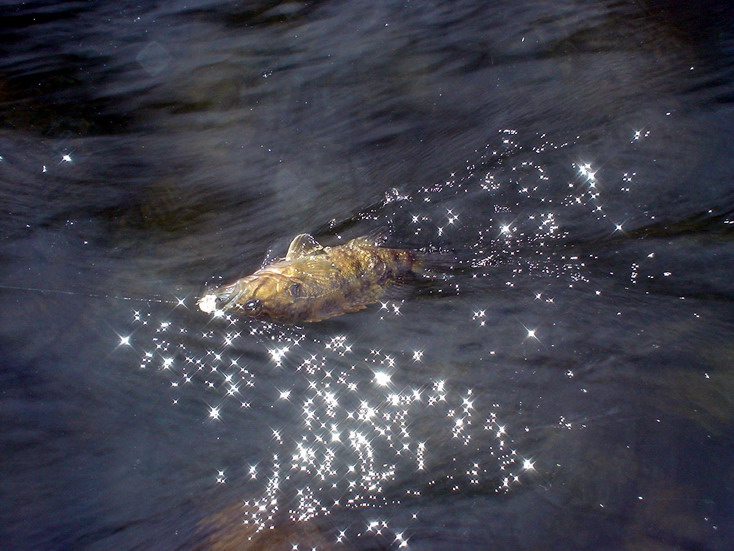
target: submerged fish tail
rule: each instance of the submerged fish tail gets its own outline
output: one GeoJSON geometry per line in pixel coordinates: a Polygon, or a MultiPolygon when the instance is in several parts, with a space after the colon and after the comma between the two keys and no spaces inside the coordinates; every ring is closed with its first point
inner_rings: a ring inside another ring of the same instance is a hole
{"type": "Polygon", "coordinates": [[[416,259],[413,265],[413,272],[418,276],[429,279],[447,278],[457,267],[457,258],[455,254],[447,252],[415,252],[416,259]]]}

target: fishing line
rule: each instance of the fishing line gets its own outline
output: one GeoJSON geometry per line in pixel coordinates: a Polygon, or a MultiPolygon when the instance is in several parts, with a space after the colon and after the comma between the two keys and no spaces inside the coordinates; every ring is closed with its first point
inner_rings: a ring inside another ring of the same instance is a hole
{"type": "Polygon", "coordinates": [[[85,293],[65,290],[36,288],[5,285],[0,284],[0,288],[6,289],[28,291],[32,292],[64,294],[97,298],[104,298],[120,300],[147,302],[152,302],[174,304],[181,304],[181,301],[175,301],[163,299],[148,299],[133,297],[85,293]]]}

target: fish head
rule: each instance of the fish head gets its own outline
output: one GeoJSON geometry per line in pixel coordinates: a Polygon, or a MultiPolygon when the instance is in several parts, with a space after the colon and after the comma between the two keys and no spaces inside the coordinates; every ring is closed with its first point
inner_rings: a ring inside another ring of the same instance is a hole
{"type": "Polygon", "coordinates": [[[283,278],[254,274],[230,284],[221,286],[207,291],[198,301],[198,306],[203,312],[215,315],[225,313],[243,314],[253,318],[268,320],[282,318],[282,311],[287,311],[289,305],[284,303],[283,284],[283,278]]]}

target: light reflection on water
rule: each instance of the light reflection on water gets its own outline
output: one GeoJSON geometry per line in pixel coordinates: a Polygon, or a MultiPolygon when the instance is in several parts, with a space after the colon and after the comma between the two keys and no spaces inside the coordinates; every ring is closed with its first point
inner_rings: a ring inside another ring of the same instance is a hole
{"type": "MultiPolygon", "coordinates": [[[[162,320],[151,310],[133,310],[130,328],[120,335],[120,345],[132,347],[139,356],[138,368],[169,379],[172,407],[178,407],[183,387],[197,387],[203,399],[196,405],[201,422],[227,423],[233,416],[248,416],[253,409],[271,409],[273,417],[284,421],[268,426],[267,457],[259,457],[242,470],[236,465],[211,465],[212,484],[228,484],[236,475],[247,488],[240,514],[244,525],[253,529],[248,538],[285,522],[305,522],[340,511],[365,508],[375,511],[398,504],[420,515],[422,496],[433,492],[460,493],[477,486],[485,493],[506,493],[536,483],[537,460],[515,446],[499,399],[452,380],[431,378],[417,385],[403,383],[401,374],[430,359],[431,348],[367,349],[347,334],[314,336],[308,327],[290,327],[233,317],[219,312],[200,327],[177,321],[175,313],[162,320]],[[255,343],[264,353],[254,359],[249,351],[255,343]]],[[[598,296],[588,285],[587,257],[557,248],[571,236],[558,219],[585,216],[614,234],[613,226],[603,208],[603,185],[591,163],[569,162],[567,192],[559,198],[551,192],[558,187],[539,160],[516,160],[512,155],[522,150],[517,131],[503,130],[500,147],[488,147],[459,174],[453,173],[445,182],[424,187],[411,194],[391,189],[382,202],[354,216],[349,225],[386,224],[396,239],[402,231],[425,250],[454,255],[458,270],[439,280],[429,293],[459,295],[479,278],[494,276],[497,267],[510,266],[504,286],[512,288],[518,278],[535,277],[543,289],[534,293],[533,300],[553,308],[553,293],[561,287],[583,286],[583,293],[598,296]],[[461,230],[462,239],[474,232],[463,250],[453,249],[452,232],[461,230]],[[484,216],[488,200],[494,212],[484,216]]],[[[401,548],[410,542],[411,524],[394,525],[386,519],[361,525],[334,526],[335,542],[371,533],[391,533],[401,548]]],[[[405,301],[385,301],[364,314],[379,323],[401,317],[405,301]]],[[[531,342],[547,349],[540,328],[517,321],[526,333],[517,337],[520,344],[531,342]]],[[[490,331],[486,309],[476,308],[466,314],[476,327],[490,331]]],[[[496,350],[485,350],[472,369],[479,370],[495,361],[496,350]]],[[[529,148],[537,156],[547,149],[564,149],[543,138],[541,146],[529,148]]],[[[558,426],[570,429],[574,425],[561,415],[558,426]]],[[[332,222],[336,239],[345,239],[342,230],[332,222]]],[[[175,307],[188,307],[182,298],[175,307]]]]}
{"type": "MultiPolygon", "coordinates": [[[[200,411],[201,419],[226,423],[231,415],[246,415],[254,400],[261,400],[255,407],[270,407],[287,422],[271,426],[270,457],[246,467],[253,495],[243,496],[243,524],[254,526],[254,533],[274,528],[284,512],[290,521],[301,522],[328,515],[336,509],[374,508],[403,504],[419,513],[421,495],[439,486],[448,492],[460,492],[474,486],[502,494],[528,481],[523,473],[534,470],[534,461],[517,450],[501,418],[500,403],[486,403],[469,388],[461,388],[446,380],[431,380],[420,386],[404,386],[397,382],[399,372],[423,361],[422,350],[402,350],[399,357],[376,349],[360,355],[358,345],[341,334],[317,341],[301,331],[253,321],[245,331],[236,329],[244,323],[228,316],[214,328],[201,331],[202,352],[180,341],[190,331],[170,321],[156,321],[151,313],[133,312],[132,336],[122,337],[123,344],[141,353],[139,367],[170,379],[172,406],[179,405],[178,388],[185,385],[199,386],[210,409],[200,411]],[[242,362],[237,345],[254,338],[269,353],[269,366],[251,366],[242,362]],[[288,387],[273,387],[265,370],[290,370],[288,387]],[[400,482],[395,490],[396,481],[411,480],[413,487],[400,482]]],[[[386,519],[365,529],[392,531],[401,545],[409,540],[410,526],[394,527],[386,519]]],[[[227,467],[212,465],[214,484],[228,483],[227,467]]],[[[343,537],[358,536],[365,528],[344,527],[340,531],[343,537]]]]}
{"type": "Polygon", "coordinates": [[[732,499],[720,475],[730,466],[732,322],[731,57],[730,22],[699,7],[656,2],[488,3],[347,2],[333,3],[256,3],[264,12],[236,3],[141,5],[102,3],[8,6],[0,83],[0,168],[2,287],[1,446],[9,448],[7,475],[1,479],[0,539],[11,548],[193,548],[214,531],[206,549],[231,549],[237,536],[263,548],[329,548],[333,543],[357,548],[532,549],[730,548],[732,499]],[[310,232],[329,246],[379,228],[390,230],[390,246],[413,248],[454,265],[447,275],[420,282],[410,300],[386,300],[358,313],[299,328],[204,316],[193,306],[202,281],[226,281],[256,269],[263,257],[277,256],[295,233],[310,232]]]}

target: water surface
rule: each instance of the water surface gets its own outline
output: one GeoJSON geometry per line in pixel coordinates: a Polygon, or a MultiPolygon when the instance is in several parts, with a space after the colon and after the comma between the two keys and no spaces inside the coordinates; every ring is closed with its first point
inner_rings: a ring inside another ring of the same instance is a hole
{"type": "Polygon", "coordinates": [[[0,301],[1,535],[8,549],[728,549],[734,537],[732,422],[734,207],[732,120],[732,13],[725,2],[408,2],[351,0],[340,2],[7,3],[1,8],[0,109],[0,301]],[[194,307],[205,285],[242,276],[284,252],[295,233],[311,232],[326,244],[336,244],[378,228],[390,229],[389,245],[442,252],[456,261],[450,278],[423,284],[409,300],[390,300],[357,313],[301,328],[205,316],[194,307]]]}

